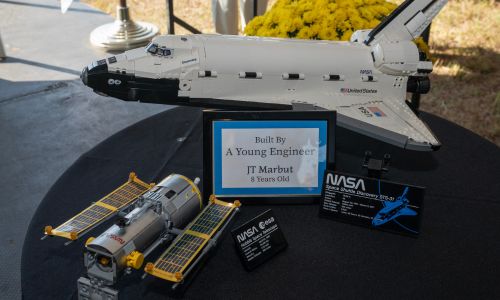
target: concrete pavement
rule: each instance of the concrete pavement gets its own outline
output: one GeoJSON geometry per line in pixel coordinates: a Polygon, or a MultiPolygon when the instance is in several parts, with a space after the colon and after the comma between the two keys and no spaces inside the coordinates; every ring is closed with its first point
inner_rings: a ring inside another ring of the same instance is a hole
{"type": "Polygon", "coordinates": [[[0,299],[21,299],[20,282],[20,267],[22,244],[31,218],[43,196],[62,173],[83,153],[116,132],[138,121],[169,108],[165,106],[124,102],[114,99],[98,96],[82,84],[78,77],[83,67],[92,61],[108,54],[91,46],[89,40],[90,31],[99,25],[112,21],[111,17],[84,4],[75,2],[67,14],[61,14],[57,0],[26,1],[22,0],[10,1],[0,0],[0,30],[7,58],[0,62],[0,254],[0,299]]]}

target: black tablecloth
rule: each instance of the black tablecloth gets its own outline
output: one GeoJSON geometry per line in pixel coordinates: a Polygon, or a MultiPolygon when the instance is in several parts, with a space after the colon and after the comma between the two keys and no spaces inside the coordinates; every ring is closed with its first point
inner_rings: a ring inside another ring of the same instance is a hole
{"type": "MultiPolygon", "coordinates": [[[[271,207],[278,219],[289,243],[288,249],[250,273],[244,270],[236,253],[233,240],[227,235],[187,289],[186,298],[391,298],[453,297],[458,298],[500,298],[500,151],[498,147],[474,134],[447,121],[425,113],[422,115],[443,143],[442,149],[433,153],[406,151],[343,129],[337,131],[337,170],[363,174],[361,166],[365,150],[371,150],[376,157],[389,152],[393,157],[391,169],[386,178],[427,187],[420,238],[412,238],[319,218],[317,205],[244,206],[232,228],[271,207]]],[[[55,238],[40,241],[45,224],[57,225],[109,192],[125,180],[132,169],[145,181],[155,182],[174,171],[192,178],[202,175],[202,113],[200,109],[179,107],[159,114],[142,121],[116,134],[84,155],[60,177],[41,203],[29,227],[22,254],[22,291],[25,299],[71,298],[76,296],[76,279],[83,274],[83,240],[64,247],[63,240],[55,238]]],[[[166,286],[162,281],[151,277],[143,282],[138,279],[142,272],[137,271],[122,280],[120,294],[123,299],[164,298],[166,286]]],[[[109,226],[108,221],[92,233],[97,234],[109,226]]]]}

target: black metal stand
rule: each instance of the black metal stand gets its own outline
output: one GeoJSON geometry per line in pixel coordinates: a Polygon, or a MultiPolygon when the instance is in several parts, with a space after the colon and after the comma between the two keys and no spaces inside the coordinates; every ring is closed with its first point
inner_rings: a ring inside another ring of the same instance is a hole
{"type": "Polygon", "coordinates": [[[1,36],[0,34],[0,61],[4,60],[6,58],[6,54],[4,50],[2,41],[1,36]]]}
{"type": "Polygon", "coordinates": [[[390,154],[386,153],[383,159],[376,159],[372,158],[372,154],[370,151],[366,151],[365,154],[364,161],[362,167],[368,170],[368,177],[374,178],[381,179],[382,174],[383,172],[387,172],[389,171],[388,167],[390,163],[391,158],[390,154]]]}
{"type": "MultiPolygon", "coordinates": [[[[411,101],[410,102],[415,113],[418,114],[419,109],[420,105],[421,94],[417,93],[413,93],[411,97],[411,101]]],[[[426,44],[427,43],[428,45],[429,41],[430,33],[431,23],[424,31],[422,34],[422,37],[426,44]]]]}
{"type": "MultiPolygon", "coordinates": [[[[167,22],[168,22],[167,30],[169,34],[175,34],[175,30],[174,28],[175,24],[177,24],[194,34],[198,34],[202,33],[202,32],[178,17],[174,15],[174,7],[173,0],[166,0],[168,18],[167,22]]],[[[253,13],[254,17],[258,15],[258,0],[254,0],[253,5],[253,13]]]]}
{"type": "Polygon", "coordinates": [[[174,15],[174,7],[173,0],[168,0],[166,1],[168,16],[168,27],[167,29],[169,34],[175,34],[175,32],[174,25],[177,24],[194,34],[199,34],[202,32],[183,20],[174,15]]]}

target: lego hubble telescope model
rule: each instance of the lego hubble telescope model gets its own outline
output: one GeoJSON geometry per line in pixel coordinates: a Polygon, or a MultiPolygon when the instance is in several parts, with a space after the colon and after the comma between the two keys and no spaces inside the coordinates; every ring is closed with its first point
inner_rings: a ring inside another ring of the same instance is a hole
{"type": "Polygon", "coordinates": [[[88,277],[80,277],[78,281],[78,291],[79,299],[118,299],[118,291],[112,287],[124,275],[142,267],[145,257],[161,245],[171,241],[170,245],[155,263],[146,263],[145,272],[157,277],[171,282],[173,290],[187,278],[194,269],[215,245],[218,239],[238,210],[239,202],[229,203],[211,197],[208,205],[202,210],[203,205],[200,192],[197,186],[199,179],[192,181],[182,175],[172,174],[156,185],[143,182],[131,173],[127,182],[74,217],[55,228],[45,226],[45,236],[58,236],[74,241],[111,217],[118,215],[117,222],[96,238],[90,237],[85,244],[84,263],[88,277]]]}
{"type": "Polygon", "coordinates": [[[426,151],[435,150],[440,147],[440,143],[429,129],[414,113],[406,102],[406,92],[425,94],[431,89],[428,75],[434,67],[412,40],[420,36],[447,1],[443,0],[406,0],[374,29],[356,31],[349,42],[339,42],[216,35],[158,36],[146,47],[132,50],[94,62],[83,70],[81,76],[83,82],[97,93],[129,101],[218,108],[279,109],[301,108],[336,110],[338,115],[338,125],[407,149],[426,151]]]}

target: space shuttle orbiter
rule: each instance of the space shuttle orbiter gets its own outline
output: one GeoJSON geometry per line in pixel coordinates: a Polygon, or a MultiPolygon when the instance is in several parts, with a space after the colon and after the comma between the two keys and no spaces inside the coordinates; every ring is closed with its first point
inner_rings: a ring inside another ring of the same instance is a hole
{"type": "Polygon", "coordinates": [[[156,37],[147,47],[132,50],[94,62],[82,70],[82,81],[98,93],[128,101],[207,107],[259,109],[290,109],[296,104],[304,104],[312,108],[336,110],[338,114],[338,125],[407,149],[426,151],[439,149],[440,143],[425,124],[418,118],[406,103],[406,92],[427,93],[430,88],[429,74],[433,69],[432,63],[418,49],[412,40],[420,36],[448,0],[406,0],[374,29],[356,31],[349,42],[341,42],[218,35],[190,35],[186,36],[168,35],[156,37]]]}

